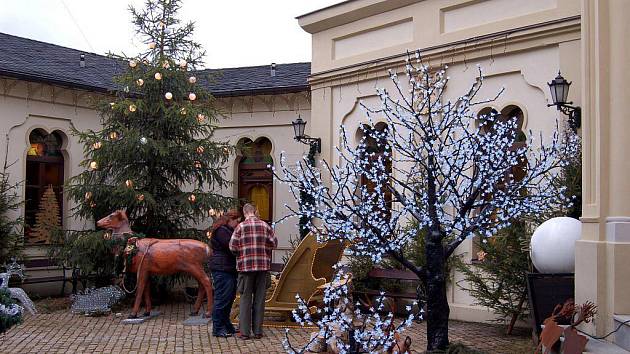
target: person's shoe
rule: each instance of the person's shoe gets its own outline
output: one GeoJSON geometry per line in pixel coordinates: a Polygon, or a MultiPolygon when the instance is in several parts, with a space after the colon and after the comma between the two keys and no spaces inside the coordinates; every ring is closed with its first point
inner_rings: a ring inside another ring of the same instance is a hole
{"type": "Polygon", "coordinates": [[[255,334],[254,337],[256,339],[261,339],[263,336],[263,334],[255,334]]]}
{"type": "Polygon", "coordinates": [[[214,338],[215,337],[226,338],[232,337],[232,334],[227,332],[221,332],[217,333],[213,333],[214,338]]]}
{"type": "Polygon", "coordinates": [[[251,337],[246,335],[240,334],[237,337],[240,339],[245,340],[249,340],[250,338],[251,337]]]}

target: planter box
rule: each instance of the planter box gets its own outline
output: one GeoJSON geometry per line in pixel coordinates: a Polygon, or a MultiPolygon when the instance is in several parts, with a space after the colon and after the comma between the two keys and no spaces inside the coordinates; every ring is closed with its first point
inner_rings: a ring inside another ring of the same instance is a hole
{"type": "Polygon", "coordinates": [[[527,282],[530,310],[530,319],[536,338],[539,338],[543,321],[551,315],[556,305],[562,304],[569,299],[574,299],[574,273],[568,273],[546,274],[542,273],[528,273],[527,282]]]}

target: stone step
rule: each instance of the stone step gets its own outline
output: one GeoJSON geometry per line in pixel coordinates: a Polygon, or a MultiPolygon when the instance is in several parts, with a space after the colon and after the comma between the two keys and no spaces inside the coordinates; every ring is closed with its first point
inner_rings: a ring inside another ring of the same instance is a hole
{"type": "MultiPolygon", "coordinates": [[[[605,340],[596,339],[586,335],[589,339],[585,348],[583,354],[630,354],[630,352],[627,348],[623,348],[617,344],[612,343],[605,340]]],[[[564,325],[560,325],[560,327],[565,328],[569,326],[564,325]]],[[[560,341],[564,342],[564,337],[560,337],[560,341]]],[[[543,353],[545,349],[546,349],[543,345],[543,353]]],[[[540,327],[544,328],[544,324],[540,327]]],[[[584,333],[580,333],[581,335],[585,335],[584,333]]],[[[619,322],[614,327],[618,326],[619,322]]],[[[629,318],[630,320],[630,316],[625,316],[629,318]]]]}
{"type": "Polygon", "coordinates": [[[615,314],[613,316],[614,324],[613,328],[615,329],[621,325],[620,329],[614,334],[614,343],[620,347],[626,349],[624,350],[630,351],[630,323],[626,323],[622,325],[622,323],[630,321],[630,315],[625,315],[615,314]]]}
{"type": "Polygon", "coordinates": [[[590,338],[583,353],[586,354],[629,354],[630,352],[610,342],[603,340],[599,340],[590,338]]]}

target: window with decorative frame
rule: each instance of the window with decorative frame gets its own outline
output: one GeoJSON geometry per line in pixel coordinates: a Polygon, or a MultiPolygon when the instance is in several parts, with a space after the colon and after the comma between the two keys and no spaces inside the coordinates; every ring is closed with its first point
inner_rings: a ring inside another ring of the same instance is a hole
{"type": "Polygon", "coordinates": [[[65,134],[58,130],[48,133],[42,129],[34,129],[29,136],[29,146],[26,156],[25,187],[25,240],[30,243],[50,243],[49,238],[38,231],[43,218],[48,218],[48,223],[56,223],[58,227],[62,226],[64,203],[63,192],[65,164],[65,159],[62,150],[65,134]]]}
{"type": "Polygon", "coordinates": [[[238,196],[242,202],[250,202],[256,205],[261,219],[270,223],[273,221],[273,175],[270,166],[273,166],[273,159],[271,155],[272,149],[272,143],[268,138],[262,137],[253,141],[250,139],[246,138],[239,141],[240,158],[238,160],[238,196]]]}
{"type": "MultiPolygon", "coordinates": [[[[387,141],[387,136],[388,128],[387,124],[383,122],[379,122],[372,127],[366,125],[359,129],[358,134],[360,139],[365,138],[366,150],[368,161],[376,161],[381,158],[384,159],[387,172],[391,177],[392,171],[392,155],[391,146],[387,141]]],[[[388,216],[391,215],[392,201],[392,192],[386,186],[382,186],[382,190],[384,191],[386,207],[384,211],[388,216]]],[[[361,185],[367,187],[368,193],[372,193],[377,186],[365,176],[361,176],[361,185]]]]}
{"type": "MultiPolygon", "coordinates": [[[[516,124],[515,141],[510,149],[518,149],[526,146],[527,142],[527,137],[523,131],[524,117],[524,112],[518,105],[508,105],[499,112],[495,109],[491,107],[487,107],[479,111],[477,116],[480,121],[486,117],[494,116],[496,120],[506,121],[512,119],[516,119],[516,124]]],[[[505,182],[509,179],[513,181],[520,181],[526,176],[527,170],[527,161],[525,158],[505,173],[505,182]]],[[[471,259],[473,262],[478,261],[482,258],[480,245],[481,239],[478,235],[472,238],[471,259]]],[[[482,130],[482,134],[493,134],[492,124],[486,124],[482,130]]],[[[492,198],[492,195],[486,195],[485,198],[492,198]]],[[[500,184],[495,188],[502,188],[500,184]]]]}

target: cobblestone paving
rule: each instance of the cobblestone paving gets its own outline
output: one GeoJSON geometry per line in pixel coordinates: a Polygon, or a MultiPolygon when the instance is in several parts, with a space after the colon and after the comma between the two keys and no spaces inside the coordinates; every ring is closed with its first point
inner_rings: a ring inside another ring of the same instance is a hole
{"type": "MultiPolygon", "coordinates": [[[[27,316],[22,324],[13,328],[0,337],[0,353],[262,353],[282,353],[282,342],[284,338],[284,328],[265,328],[265,337],[260,340],[239,340],[235,338],[212,338],[210,326],[183,326],[182,322],[187,318],[191,306],[185,303],[177,303],[157,307],[162,313],[159,317],[137,325],[125,325],[121,323],[122,318],[113,315],[102,317],[88,317],[70,314],[68,310],[58,310],[51,313],[27,316]]],[[[526,331],[518,336],[505,336],[501,334],[504,327],[490,325],[452,321],[450,325],[450,337],[452,342],[458,342],[487,353],[531,353],[531,341],[526,331]]],[[[422,353],[425,347],[426,328],[424,324],[414,324],[408,335],[413,339],[412,349],[414,353],[422,353]]],[[[309,330],[299,329],[291,329],[290,336],[293,343],[302,343],[309,335],[309,330]]]]}

